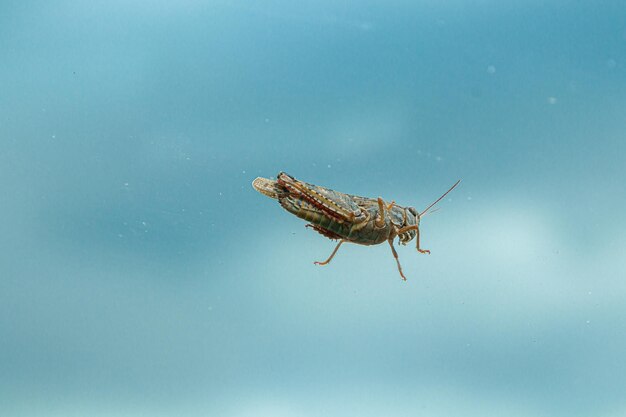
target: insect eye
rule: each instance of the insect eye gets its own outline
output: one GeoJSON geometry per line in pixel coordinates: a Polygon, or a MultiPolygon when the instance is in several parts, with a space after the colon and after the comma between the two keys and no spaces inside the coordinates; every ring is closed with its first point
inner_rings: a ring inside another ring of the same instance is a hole
{"type": "Polygon", "coordinates": [[[415,216],[417,216],[417,212],[415,208],[413,207],[409,207],[408,210],[415,216]]]}

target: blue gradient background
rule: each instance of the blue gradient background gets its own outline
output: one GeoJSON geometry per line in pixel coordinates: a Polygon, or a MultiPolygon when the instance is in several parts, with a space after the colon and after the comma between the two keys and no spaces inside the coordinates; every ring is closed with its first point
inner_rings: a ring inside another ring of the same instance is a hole
{"type": "Polygon", "coordinates": [[[308,1],[112,1],[3,1],[0,6],[0,415],[5,416],[590,416],[626,416],[626,64],[626,3],[619,1],[308,1]],[[412,245],[398,249],[409,282],[400,281],[389,247],[344,246],[329,267],[315,267],[335,246],[249,186],[255,176],[275,176],[280,169],[309,182],[423,208],[461,177],[463,182],[422,225],[422,245],[433,253],[419,256],[412,245]]]}

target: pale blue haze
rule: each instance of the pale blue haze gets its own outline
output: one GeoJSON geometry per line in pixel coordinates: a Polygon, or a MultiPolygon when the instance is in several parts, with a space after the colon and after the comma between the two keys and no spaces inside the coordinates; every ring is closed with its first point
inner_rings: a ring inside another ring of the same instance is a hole
{"type": "Polygon", "coordinates": [[[4,1],[0,3],[0,416],[514,416],[618,417],[626,414],[626,2],[622,1],[249,1],[4,1]],[[424,208],[460,177],[464,182],[422,223],[422,246],[433,254],[419,255],[413,245],[397,249],[409,282],[400,281],[389,247],[344,246],[330,265],[316,268],[311,261],[325,259],[335,246],[249,186],[256,176],[275,176],[281,169],[308,182],[424,208]]]}

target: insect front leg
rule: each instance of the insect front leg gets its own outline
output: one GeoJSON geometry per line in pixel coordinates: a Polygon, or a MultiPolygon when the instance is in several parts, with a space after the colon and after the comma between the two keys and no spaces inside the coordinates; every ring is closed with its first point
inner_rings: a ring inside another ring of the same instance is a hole
{"type": "Polygon", "coordinates": [[[398,255],[393,245],[393,239],[389,239],[388,242],[390,246],[394,257],[397,263],[397,267],[402,279],[405,281],[407,280],[403,273],[401,265],[399,261],[398,255]]]}
{"type": "Polygon", "coordinates": [[[347,240],[343,239],[339,241],[339,242],[327,260],[322,262],[316,261],[315,260],[314,264],[319,265],[325,265],[329,263],[335,255],[337,252],[339,248],[339,247],[347,240]]]}
{"type": "Polygon", "coordinates": [[[416,232],[416,247],[418,251],[418,252],[423,253],[430,254],[430,250],[422,249],[420,247],[420,243],[419,238],[420,240],[419,226],[417,225],[410,225],[412,226],[407,226],[402,228],[397,231],[397,234],[400,235],[406,232],[411,230],[415,230],[416,232]]]}

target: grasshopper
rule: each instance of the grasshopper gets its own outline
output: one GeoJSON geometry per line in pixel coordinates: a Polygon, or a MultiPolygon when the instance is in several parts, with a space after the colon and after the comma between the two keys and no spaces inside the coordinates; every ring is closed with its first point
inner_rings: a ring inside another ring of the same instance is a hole
{"type": "Polygon", "coordinates": [[[420,213],[413,207],[403,207],[392,202],[387,204],[380,196],[376,199],[346,194],[327,188],[303,182],[281,171],[275,180],[258,177],[252,183],[253,188],[270,198],[277,199],[283,208],[310,223],[306,225],[329,239],[340,240],[326,261],[314,261],[315,265],[326,265],[333,259],[342,244],[348,242],[364,245],[375,245],[387,241],[390,246],[402,279],[406,282],[393,242],[397,236],[401,245],[405,245],[415,238],[417,251],[421,253],[430,254],[429,250],[420,248],[419,219],[459,184],[460,179],[440,197],[420,213]]]}

